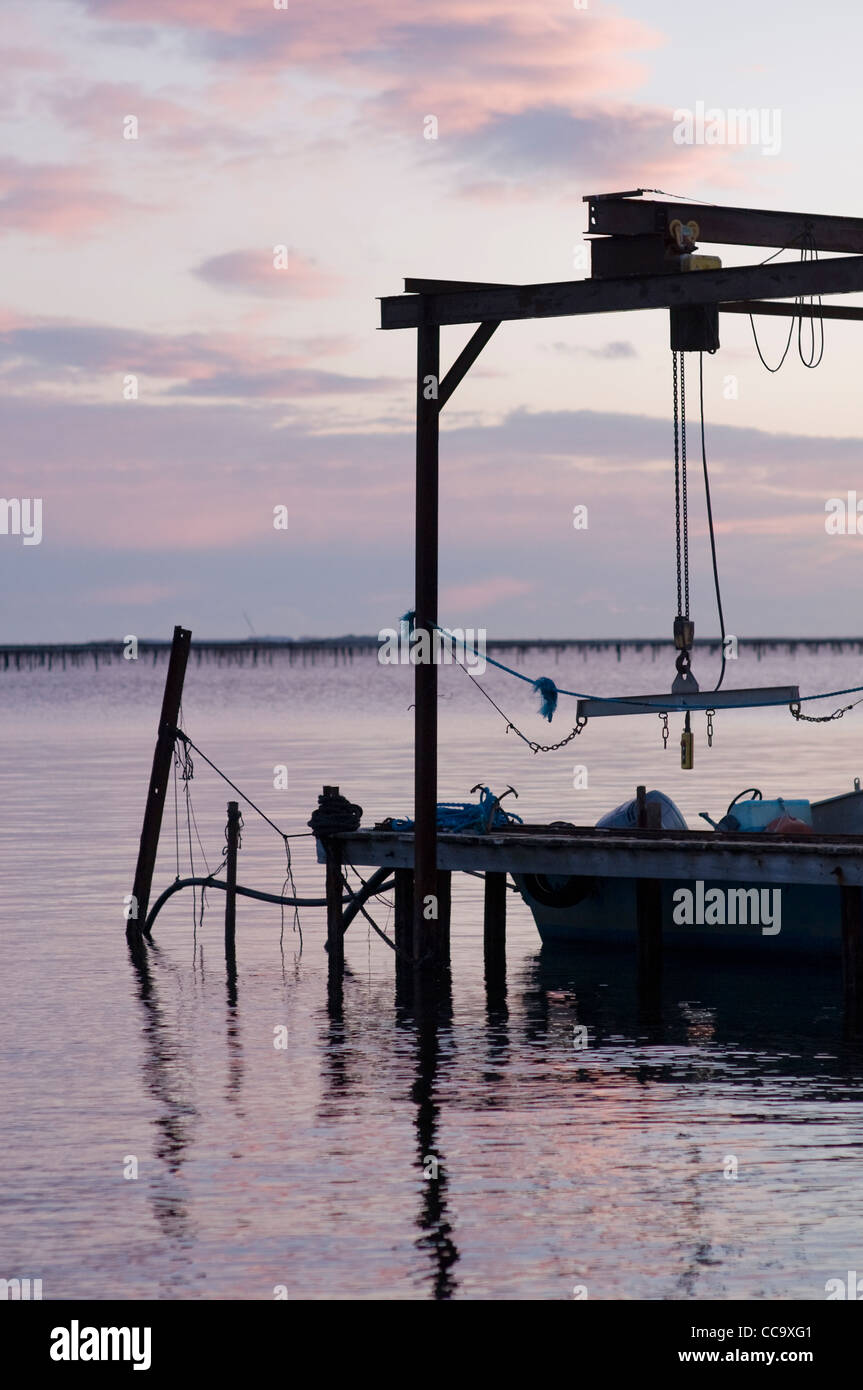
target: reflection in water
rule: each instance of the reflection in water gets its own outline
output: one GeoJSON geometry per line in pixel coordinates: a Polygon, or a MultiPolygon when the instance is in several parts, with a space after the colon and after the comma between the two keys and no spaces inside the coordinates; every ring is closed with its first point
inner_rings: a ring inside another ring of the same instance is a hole
{"type": "MultiPolygon", "coordinates": [[[[155,1147],[155,1156],[162,1166],[155,1176],[150,1188],[153,1213],[166,1239],[172,1247],[187,1247],[193,1243],[193,1227],[189,1217],[187,1199],[180,1179],[187,1150],[192,1142],[197,1110],[184,1096],[189,1070],[180,1053],[177,1031],[166,1023],[146,948],[135,948],[129,951],[137,978],[137,993],[145,1018],[144,1028],[145,1050],[140,1064],[145,1085],[156,1102],[159,1112],[155,1122],[159,1137],[155,1147]]],[[[160,960],[158,946],[149,947],[155,962],[163,969],[172,969],[168,962],[160,960]]]]}
{"type": "Polygon", "coordinates": [[[422,1198],[417,1224],[422,1234],[416,1242],[417,1248],[430,1256],[433,1297],[437,1301],[450,1299],[458,1288],[453,1269],[459,1258],[448,1216],[447,1201],[449,1182],[447,1157],[441,1152],[438,1137],[441,1107],[438,1099],[439,1069],[446,1065],[448,1056],[441,1053],[441,1031],[451,1040],[452,1015],[448,975],[437,998],[423,998],[415,1019],[416,1071],[411,1095],[416,1107],[416,1143],[418,1160],[424,1176],[422,1198]]]}

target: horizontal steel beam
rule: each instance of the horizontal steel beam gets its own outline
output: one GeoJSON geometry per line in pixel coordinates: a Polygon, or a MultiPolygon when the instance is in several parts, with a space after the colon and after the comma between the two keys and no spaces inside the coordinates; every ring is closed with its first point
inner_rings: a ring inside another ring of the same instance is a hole
{"type": "Polygon", "coordinates": [[[653,309],[759,298],[771,299],[863,291],[863,255],[816,261],[796,261],[673,274],[634,275],[613,279],[588,279],[533,285],[427,294],[408,294],[381,298],[381,328],[386,329],[414,328],[422,324],[447,325],[653,309]]]}
{"type": "Polygon", "coordinates": [[[432,293],[456,291],[481,288],[502,288],[509,287],[502,282],[485,282],[465,280],[451,280],[404,277],[404,289],[406,293],[432,293]]]}
{"type": "Polygon", "coordinates": [[[808,318],[858,321],[863,320],[863,307],[838,305],[787,304],[780,302],[751,300],[746,301],[723,303],[719,305],[720,312],[726,313],[808,318]]]}
{"type": "MultiPolygon", "coordinates": [[[[790,842],[788,837],[766,834],[730,835],[693,831],[645,831],[637,833],[587,829],[568,835],[511,832],[487,835],[440,834],[438,838],[438,869],[449,871],[582,875],[616,878],[653,878],[682,882],[698,879],[742,883],[818,884],[822,886],[863,885],[863,841],[858,837],[799,837],[790,842]]],[[[413,834],[372,830],[343,833],[332,837],[341,843],[345,862],[358,866],[413,867],[413,834]]]]}
{"type": "Polygon", "coordinates": [[[588,718],[617,715],[634,715],[652,712],[679,712],[752,707],[757,704],[770,705],[786,705],[799,700],[799,688],[795,685],[759,688],[703,691],[696,693],[666,694],[622,697],[618,700],[598,699],[580,699],[577,704],[577,714],[588,718]]]}
{"type": "Polygon", "coordinates": [[[657,201],[613,196],[588,198],[588,234],[617,235],[641,235],[658,232],[666,233],[671,221],[678,219],[685,223],[695,221],[699,227],[698,244],[711,243],[798,249],[804,243],[821,251],[863,254],[863,218],[845,217],[732,207],[676,201],[657,201]]]}

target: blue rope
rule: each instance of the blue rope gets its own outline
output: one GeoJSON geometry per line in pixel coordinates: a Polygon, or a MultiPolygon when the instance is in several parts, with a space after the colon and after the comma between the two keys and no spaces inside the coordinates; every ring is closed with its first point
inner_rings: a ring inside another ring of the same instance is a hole
{"type": "MultiPolygon", "coordinates": [[[[436,820],[438,831],[453,832],[486,831],[493,828],[500,828],[510,824],[522,824],[521,818],[502,809],[490,789],[484,786],[480,789],[479,803],[438,803],[436,820]]],[[[397,831],[406,831],[413,828],[415,822],[410,818],[390,818],[389,827],[397,831]]]]}
{"type": "MultiPolygon", "coordinates": [[[[606,703],[619,703],[621,697],[604,697],[559,688],[551,678],[543,677],[534,679],[483,653],[485,662],[531,685],[542,697],[540,714],[550,722],[557,706],[557,699],[560,695],[606,703]]],[[[799,697],[799,703],[863,692],[863,685],[799,697]]],[[[740,708],[776,707],[788,703],[783,700],[752,701],[740,708]]],[[[438,624],[433,624],[436,630],[454,642],[458,642],[454,635],[438,624]]],[[[408,622],[412,632],[415,613],[409,612],[403,616],[402,622],[408,622]]],[[[655,706],[644,706],[647,711],[656,712],[655,706]]],[[[474,647],[473,655],[480,655],[474,647]]]]}

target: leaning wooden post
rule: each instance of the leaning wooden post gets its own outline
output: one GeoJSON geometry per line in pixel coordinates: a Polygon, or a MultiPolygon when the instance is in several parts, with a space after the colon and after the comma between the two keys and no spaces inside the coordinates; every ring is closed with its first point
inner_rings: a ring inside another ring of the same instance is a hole
{"type": "Polygon", "coordinates": [[[843,884],[840,888],[843,975],[846,1027],[853,1036],[858,1032],[863,1021],[863,887],[843,884]]]}
{"type": "Polygon", "coordinates": [[[230,971],[236,971],[235,939],[236,915],[237,856],[240,840],[240,811],[237,801],[230,801],[227,808],[226,847],[226,882],[227,886],[225,912],[225,951],[226,963],[230,971]]]}
{"type": "Polygon", "coordinates": [[[487,871],[485,875],[484,892],[483,943],[486,986],[491,990],[498,990],[505,981],[506,971],[506,891],[507,877],[505,873],[487,871]]]}
{"type": "MultiPolygon", "coordinates": [[[[656,984],[660,976],[662,956],[662,889],[661,880],[654,878],[636,880],[636,904],[639,970],[646,983],[656,984]]],[[[645,787],[640,785],[637,789],[638,825],[640,829],[659,829],[661,825],[661,810],[658,804],[647,802],[645,787]]]]}
{"type": "Polygon", "coordinates": [[[132,893],[131,914],[127,923],[127,938],[131,945],[139,944],[145,927],[157,852],[165,797],[168,787],[175,739],[174,730],[178,723],[185,674],[192,633],[177,625],[174,630],[143,823],[132,893]]]}
{"type": "Polygon", "coordinates": [[[439,466],[439,412],[440,328],[435,324],[420,324],[417,331],[415,556],[415,626],[418,645],[415,669],[414,831],[414,959],[432,965],[440,952],[440,934],[435,920],[424,915],[428,899],[437,895],[437,664],[435,658],[437,649],[439,466]]]}

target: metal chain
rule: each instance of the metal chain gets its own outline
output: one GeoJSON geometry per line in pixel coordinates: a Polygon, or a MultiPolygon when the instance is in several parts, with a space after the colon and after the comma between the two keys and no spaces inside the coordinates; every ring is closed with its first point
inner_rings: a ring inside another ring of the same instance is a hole
{"type": "Polygon", "coordinates": [[[812,722],[830,722],[840,718],[857,704],[861,703],[861,701],[857,701],[844,707],[839,708],[830,714],[822,716],[810,716],[802,713],[798,702],[792,702],[789,706],[790,711],[795,719],[799,721],[812,722]]]}
{"type": "Polygon", "coordinates": [[[581,734],[588,721],[586,716],[579,716],[576,725],[568,735],[558,743],[551,745],[542,745],[529,739],[511,721],[507,725],[507,733],[511,729],[525,742],[534,754],[541,752],[545,753],[555,751],[565,746],[575,737],[581,734]]]}
{"type": "Polygon", "coordinates": [[[677,353],[673,352],[673,415],[675,494],[676,538],[677,594],[677,612],[682,615],[682,578],[681,555],[681,513],[680,480],[679,423],[678,373],[677,353]]]}
{"type": "Polygon", "coordinates": [[[664,751],[667,751],[667,747],[669,735],[668,718],[668,714],[664,712],[657,715],[662,722],[662,738],[664,751]]]}
{"type": "Polygon", "coordinates": [[[686,442],[685,374],[685,357],[682,351],[680,357],[680,441],[681,463],[681,500],[683,520],[683,561],[684,601],[683,616],[689,618],[689,575],[688,530],[687,471],[686,442]]]}
{"type": "Polygon", "coordinates": [[[710,709],[706,711],[707,717],[707,739],[708,747],[712,747],[714,733],[713,718],[716,712],[715,709],[710,709]]]}

